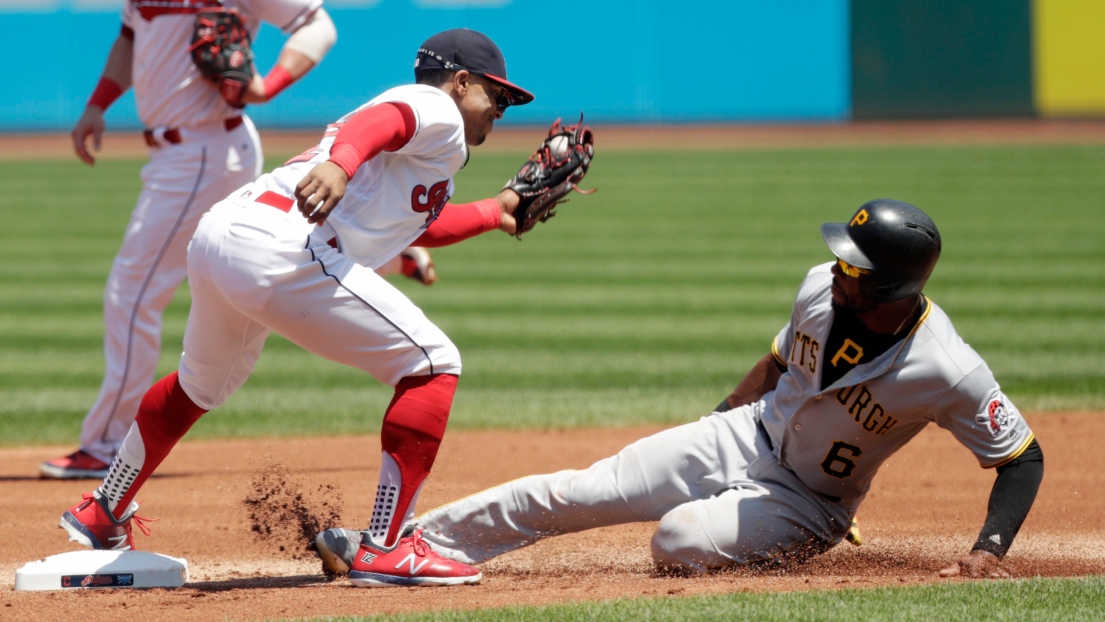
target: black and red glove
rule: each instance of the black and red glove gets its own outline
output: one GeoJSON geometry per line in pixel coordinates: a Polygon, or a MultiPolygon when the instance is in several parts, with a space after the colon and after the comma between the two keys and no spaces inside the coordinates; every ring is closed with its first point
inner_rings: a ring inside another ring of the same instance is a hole
{"type": "Polygon", "coordinates": [[[586,174],[594,155],[594,142],[592,130],[583,124],[583,114],[578,124],[570,126],[560,126],[560,119],[553,123],[545,140],[504,187],[516,191],[522,200],[513,213],[517,226],[515,235],[519,238],[540,222],[544,222],[555,215],[555,205],[566,201],[565,197],[573,191],[588,194],[595,190],[582,191],[576,185],[586,174]]]}
{"type": "Polygon", "coordinates": [[[198,13],[195,19],[193,37],[189,50],[194,64],[204,77],[216,83],[220,95],[233,106],[243,107],[242,98],[254,76],[253,59],[250,34],[238,12],[232,9],[218,9],[198,13]]]}

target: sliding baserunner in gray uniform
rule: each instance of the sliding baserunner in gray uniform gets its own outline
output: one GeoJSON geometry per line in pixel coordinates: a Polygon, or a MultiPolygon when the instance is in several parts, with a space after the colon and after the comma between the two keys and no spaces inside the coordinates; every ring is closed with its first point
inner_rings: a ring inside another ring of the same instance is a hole
{"type": "MultiPolygon", "coordinates": [[[[771,349],[712,415],[641,440],[584,470],[525,477],[445,505],[418,518],[412,525],[433,548],[447,557],[473,565],[552,536],[626,522],[660,521],[651,542],[653,560],[662,568],[702,571],[829,550],[845,536],[879,466],[931,422],[946,429],[975,455],[981,467],[997,469],[986,521],[971,553],[941,571],[942,576],[1009,576],[1000,563],[1032,505],[1043,473],[1043,456],[1031,430],[1001,389],[983,359],[958,336],[944,311],[920,292],[940,256],[941,241],[935,224],[917,207],[894,200],[876,200],[863,205],[848,223],[823,224],[821,234],[838,260],[812,268],[799,288],[790,320],[775,338],[771,349]]],[[[357,539],[357,532],[329,530],[317,538],[324,563],[339,570],[352,549],[342,539],[357,539]]]]}

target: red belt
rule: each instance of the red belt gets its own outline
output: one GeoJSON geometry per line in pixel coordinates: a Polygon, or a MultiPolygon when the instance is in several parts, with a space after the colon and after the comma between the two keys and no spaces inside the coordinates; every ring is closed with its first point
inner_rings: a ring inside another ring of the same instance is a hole
{"type": "MultiPolygon", "coordinates": [[[[181,144],[182,140],[179,128],[171,128],[166,130],[162,135],[164,141],[171,144],[181,144]]],[[[223,126],[227,132],[232,131],[243,123],[243,117],[238,116],[224,119],[223,126]]],[[[160,147],[161,145],[156,138],[154,130],[150,129],[143,130],[143,137],[147,145],[151,147],[160,147]]]]}
{"type": "Polygon", "coordinates": [[[266,191],[258,196],[255,201],[275,208],[286,213],[288,213],[295,202],[294,199],[287,197],[272,191],[266,191]]]}
{"type": "MultiPolygon", "coordinates": [[[[274,208],[284,212],[289,213],[293,205],[295,205],[295,200],[272,191],[265,191],[257,197],[254,201],[274,208]]],[[[330,247],[337,248],[337,237],[331,239],[327,242],[330,247]]]]}

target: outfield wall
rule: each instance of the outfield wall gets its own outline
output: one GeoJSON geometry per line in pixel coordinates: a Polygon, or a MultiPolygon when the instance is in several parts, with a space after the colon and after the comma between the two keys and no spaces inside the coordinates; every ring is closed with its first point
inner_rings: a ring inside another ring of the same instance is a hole
{"type": "MultiPolygon", "coordinates": [[[[313,127],[338,117],[389,86],[409,81],[414,50],[430,33],[464,25],[490,34],[506,52],[511,78],[538,94],[535,104],[509,111],[506,124],[544,124],[556,116],[572,117],[581,109],[596,123],[842,122],[854,118],[897,118],[1105,114],[1104,4],[1096,0],[793,0],[781,3],[753,0],[618,0],[545,2],[541,0],[325,0],[339,30],[339,41],[325,62],[271,105],[252,107],[250,113],[263,128],[313,127]]],[[[0,12],[13,52],[0,93],[0,131],[66,131],[80,114],[118,30],[121,0],[0,0],[0,12]]],[[[256,43],[260,68],[265,72],[274,61],[284,37],[266,25],[256,43]]],[[[108,112],[108,123],[114,130],[138,127],[132,95],[127,94],[108,112]]]]}

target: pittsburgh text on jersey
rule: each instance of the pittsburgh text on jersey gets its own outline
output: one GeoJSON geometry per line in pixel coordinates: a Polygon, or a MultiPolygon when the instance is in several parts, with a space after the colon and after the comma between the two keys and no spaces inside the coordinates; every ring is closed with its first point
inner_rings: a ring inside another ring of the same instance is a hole
{"type": "Polygon", "coordinates": [[[880,403],[874,400],[874,396],[865,384],[860,384],[841,388],[836,394],[838,401],[847,408],[848,413],[853,416],[855,422],[860,423],[864,429],[877,435],[882,435],[895,425],[897,421],[894,417],[887,413],[880,403]]]}

